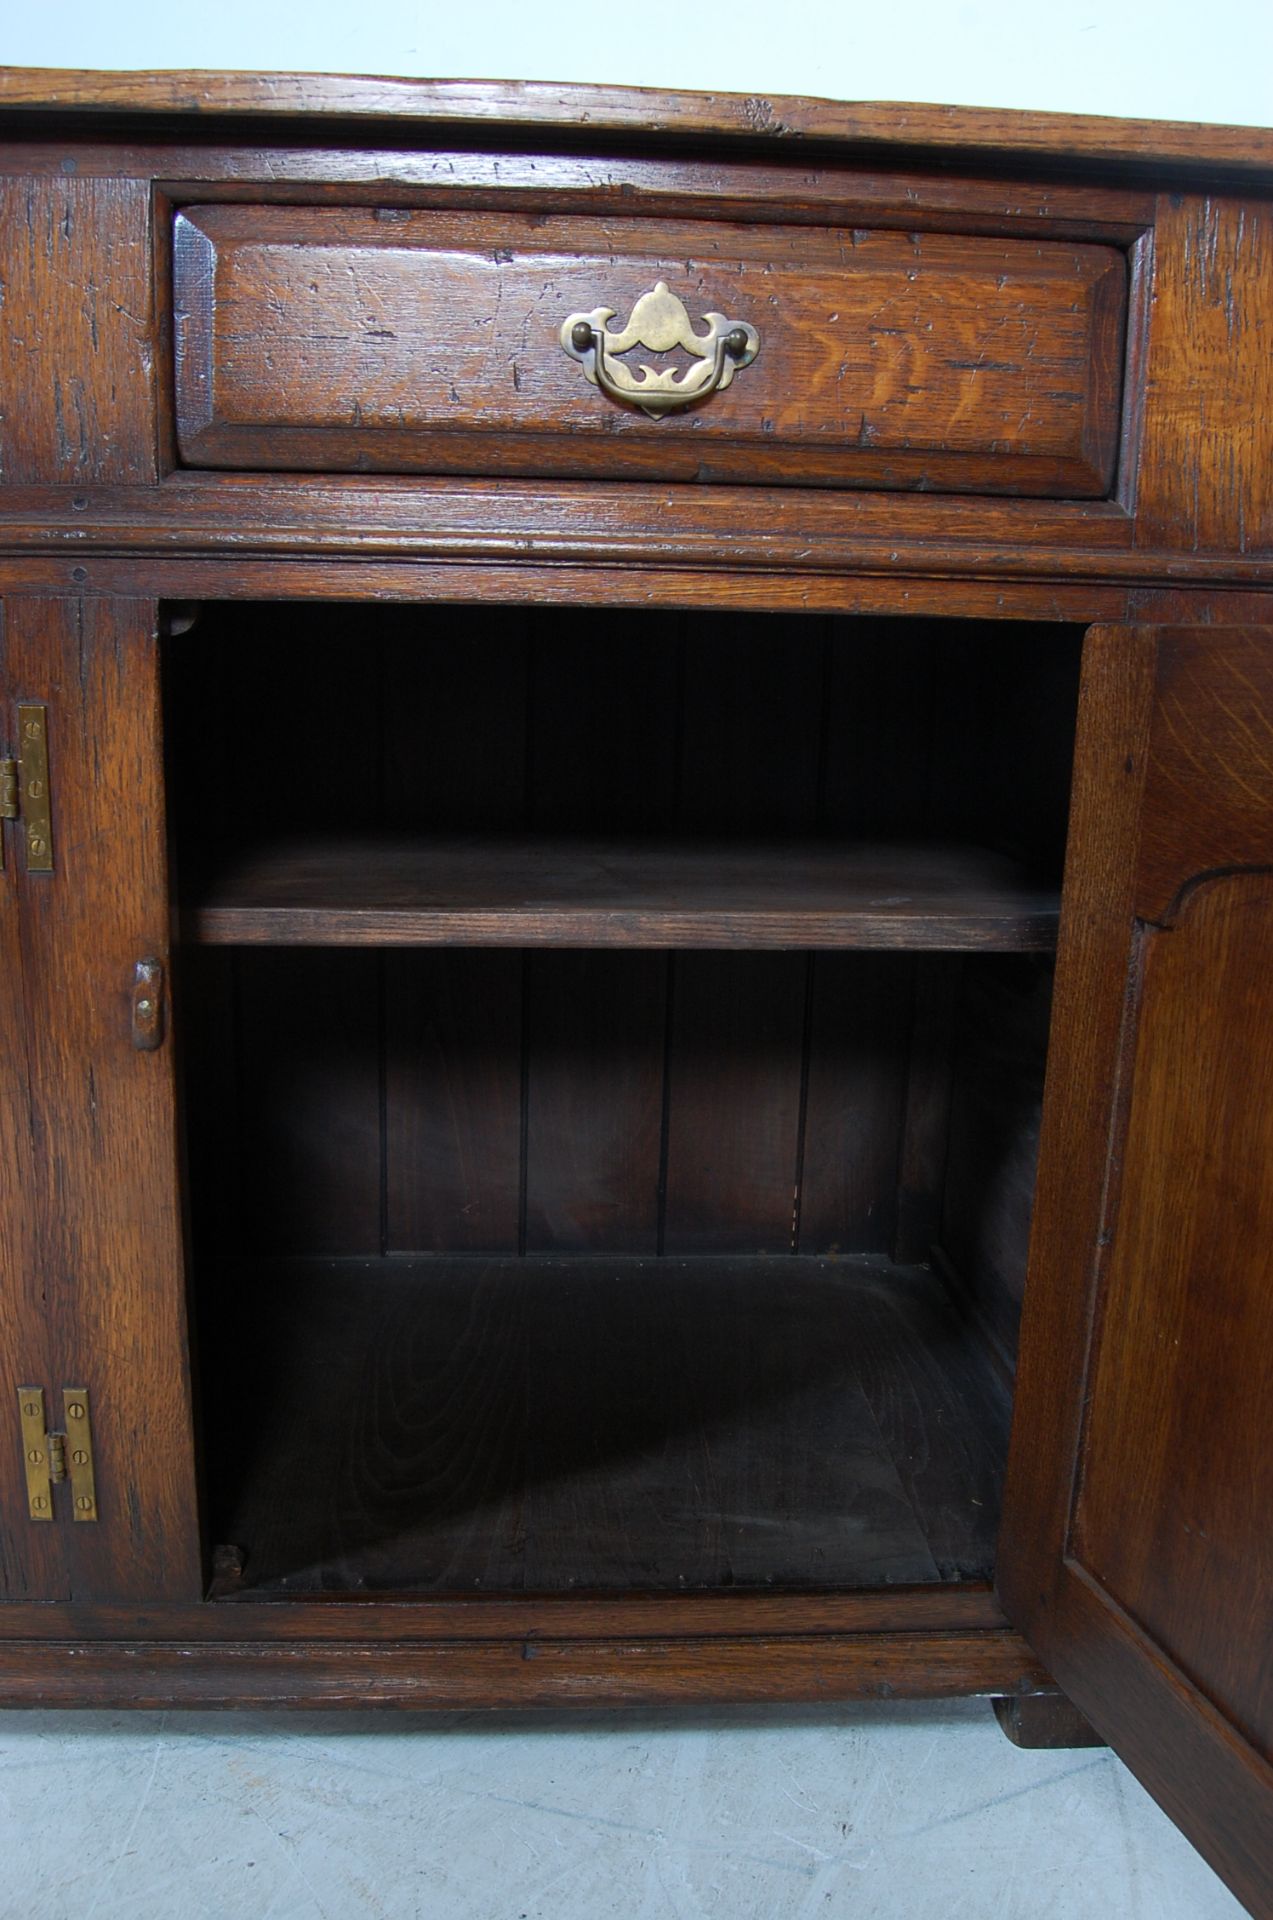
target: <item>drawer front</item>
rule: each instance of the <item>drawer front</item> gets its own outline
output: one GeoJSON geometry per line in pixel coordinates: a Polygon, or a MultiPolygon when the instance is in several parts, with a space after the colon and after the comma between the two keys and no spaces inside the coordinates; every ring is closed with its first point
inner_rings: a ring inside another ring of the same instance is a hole
{"type": "Polygon", "coordinates": [[[195,467],[576,476],[834,485],[1091,498],[1110,492],[1118,439],[1127,279],[1125,257],[1113,247],[1069,242],[714,223],[222,204],[177,215],[174,251],[178,446],[183,463],[195,467]]]}

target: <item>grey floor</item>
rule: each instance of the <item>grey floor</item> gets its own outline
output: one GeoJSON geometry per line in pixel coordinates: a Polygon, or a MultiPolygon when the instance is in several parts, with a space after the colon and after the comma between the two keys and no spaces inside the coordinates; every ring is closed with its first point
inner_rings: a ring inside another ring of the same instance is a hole
{"type": "Polygon", "coordinates": [[[0,1914],[62,1920],[522,1920],[1067,1920],[1221,1920],[1242,1911],[1121,1765],[1103,1750],[1023,1754],[1004,1740],[984,1703],[566,1716],[6,1713],[0,1724],[0,1914]]]}

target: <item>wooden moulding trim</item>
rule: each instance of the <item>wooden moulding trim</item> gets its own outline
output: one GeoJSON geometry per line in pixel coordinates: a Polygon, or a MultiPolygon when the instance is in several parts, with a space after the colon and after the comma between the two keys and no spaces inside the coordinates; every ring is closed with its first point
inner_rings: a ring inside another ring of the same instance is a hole
{"type": "Polygon", "coordinates": [[[1056,502],[818,490],[611,483],[386,480],[372,484],[353,478],[181,473],[152,488],[10,488],[0,496],[0,558],[38,553],[123,557],[232,554],[241,559],[298,558],[589,565],[640,569],[728,566],[731,573],[883,574],[918,577],[955,575],[1094,579],[1167,585],[1173,582],[1273,587],[1273,552],[1245,554],[1133,547],[1135,523],[1113,502],[1056,502]]]}
{"type": "MultiPolygon", "coordinates": [[[[30,552],[83,554],[103,559],[161,559],[178,552],[211,559],[227,554],[254,560],[309,558],[478,564],[514,561],[547,567],[576,563],[640,570],[694,568],[710,571],[723,558],[720,538],[661,536],[656,553],[643,537],[567,537],[496,530],[452,535],[341,527],[181,527],[152,522],[148,525],[64,528],[36,522],[0,524],[0,558],[19,559],[30,552]]],[[[729,538],[730,572],[762,577],[778,571],[827,576],[884,574],[917,579],[964,575],[984,578],[1086,580],[1112,584],[1192,584],[1273,588],[1273,556],[1210,555],[1142,550],[934,546],[930,543],[886,546],[877,540],[790,539],[742,529],[729,538]]]]}
{"type": "Polygon", "coordinates": [[[12,68],[0,70],[0,112],[213,118],[328,119],[563,130],[768,143],[817,142],[861,147],[1012,156],[1211,167],[1251,174],[1273,172],[1273,130],[917,103],[857,102],[556,84],[214,71],[104,71],[12,68]]]}
{"type": "Polygon", "coordinates": [[[353,1640],[361,1643],[523,1637],[649,1636],[658,1639],[765,1634],[1002,1632],[1008,1626],[991,1588],[982,1581],[835,1594],[758,1592],[564,1595],[455,1598],[382,1593],[356,1598],[336,1592],[265,1597],[250,1591],[213,1602],[159,1607],[68,1603],[12,1603],[0,1606],[0,1641],[29,1638],[195,1641],[353,1640]]]}
{"type": "MultiPolygon", "coordinates": [[[[491,564],[256,559],[233,554],[209,559],[183,556],[111,558],[39,555],[0,563],[0,594],[144,596],[181,599],[315,599],[335,602],[373,598],[392,602],[471,603],[826,613],[890,613],[913,616],[1040,619],[1046,621],[1118,621],[1131,616],[1134,598],[1126,587],[1078,582],[987,580],[944,576],[883,578],[870,574],[817,575],[699,569],[491,564]]],[[[1194,594],[1194,617],[1214,617],[1220,596],[1212,589],[1194,594]]],[[[1254,596],[1247,594],[1237,618],[1247,617],[1254,596]]],[[[1178,618],[1189,618],[1172,597],[1178,618]]]]}
{"type": "Polygon", "coordinates": [[[283,1644],[47,1641],[0,1642],[0,1704],[8,1706],[135,1706],[141,1708],[246,1706],[301,1707],[390,1705],[418,1708],[577,1706],[581,1707],[774,1701],[785,1703],[889,1697],[953,1697],[1054,1691],[1054,1684],[1018,1635],[982,1633],[714,1637],[709,1639],[600,1639],[360,1644],[302,1641],[283,1644]]]}
{"type": "Polygon", "coordinates": [[[950,575],[882,577],[866,572],[830,576],[712,570],[497,565],[470,566],[409,562],[180,557],[112,557],[81,563],[72,555],[42,554],[7,560],[0,554],[0,594],[232,600],[315,600],[333,602],[372,598],[389,603],[559,605],[677,609],[1056,621],[1242,624],[1268,622],[1273,603],[1268,592],[1228,589],[1208,583],[1133,586],[1076,581],[989,580],[950,575]]]}
{"type": "Polygon", "coordinates": [[[382,478],[376,482],[317,473],[310,477],[174,471],[157,488],[13,487],[0,494],[0,552],[73,546],[78,550],[297,551],[549,559],[614,557],[635,564],[727,561],[759,568],[782,564],[834,571],[869,556],[893,569],[938,555],[960,566],[1091,566],[1093,556],[1126,555],[1128,565],[1147,569],[1228,564],[1226,554],[1130,554],[1135,524],[1116,504],[879,493],[853,489],[760,488],[631,482],[493,481],[382,478]]]}
{"type": "MultiPolygon", "coordinates": [[[[583,145],[565,140],[497,144],[440,132],[433,141],[388,145],[382,132],[373,146],[334,145],[329,130],[313,123],[304,129],[317,144],[264,145],[271,128],[252,129],[254,142],[208,141],[204,125],[174,127],[140,145],[116,144],[109,123],[98,121],[79,127],[73,155],[68,154],[66,133],[12,117],[6,128],[0,106],[0,176],[63,176],[72,157],[77,178],[141,179],[171,205],[259,204],[427,207],[436,210],[592,212],[617,216],[883,229],[1029,236],[1131,247],[1155,221],[1158,182],[1110,184],[1106,178],[1075,180],[1052,174],[1024,179],[944,164],[938,172],[887,154],[868,164],[855,152],[810,154],[806,149],[722,150],[719,144],[635,153],[631,141],[583,145]]],[[[412,129],[394,129],[407,142],[412,129]]]]}

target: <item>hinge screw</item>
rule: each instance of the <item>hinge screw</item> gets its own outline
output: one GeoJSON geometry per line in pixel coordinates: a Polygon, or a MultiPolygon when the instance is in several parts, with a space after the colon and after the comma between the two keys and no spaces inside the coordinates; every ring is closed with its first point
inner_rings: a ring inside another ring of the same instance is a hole
{"type": "Polygon", "coordinates": [[[87,1511],[91,1510],[93,1503],[92,1499],[87,1496],[80,1496],[75,1503],[78,1510],[83,1511],[87,1511]]]}
{"type": "Polygon", "coordinates": [[[68,1405],[66,1410],[69,1418],[78,1419],[83,1417],[85,1410],[82,1403],[74,1402],[68,1405]]]}

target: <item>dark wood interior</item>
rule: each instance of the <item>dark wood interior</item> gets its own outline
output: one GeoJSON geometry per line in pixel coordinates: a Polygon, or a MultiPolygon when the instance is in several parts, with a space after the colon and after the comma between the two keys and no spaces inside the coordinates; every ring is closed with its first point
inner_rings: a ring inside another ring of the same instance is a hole
{"type": "Polygon", "coordinates": [[[1036,625],[535,613],[526,610],[211,606],[166,652],[167,740],[186,946],[181,958],[188,1147],[213,1533],[245,1554],[247,1583],[262,1590],[870,1587],[990,1576],[1029,1223],[1081,631],[1036,625]],[[634,871],[647,887],[635,936],[622,892],[634,871]],[[230,739],[261,784],[224,781],[230,739]]]}
{"type": "Polygon", "coordinates": [[[212,1517],[219,1538],[242,1549],[244,1583],[254,1592],[525,1592],[863,1589],[985,1579],[992,1569],[1011,1396],[929,1266],[902,1267],[884,1258],[438,1259],[218,1265],[209,1276],[210,1457],[216,1460],[212,1517]]]}

